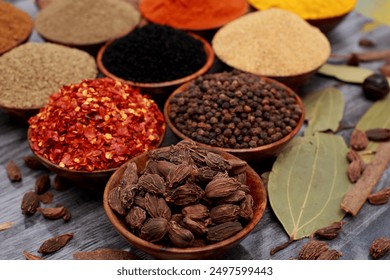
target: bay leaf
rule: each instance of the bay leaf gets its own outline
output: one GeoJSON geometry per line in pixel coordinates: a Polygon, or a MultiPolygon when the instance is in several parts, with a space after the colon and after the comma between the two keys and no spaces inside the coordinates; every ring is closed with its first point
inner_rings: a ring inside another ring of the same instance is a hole
{"type": "Polygon", "coordinates": [[[317,133],[313,136],[303,137],[305,141],[281,153],[277,158],[273,166],[268,183],[268,190],[271,207],[286,231],[292,240],[296,240],[308,236],[317,230],[340,220],[344,217],[344,212],[339,208],[344,195],[350,186],[347,176],[347,169],[348,163],[346,157],[348,150],[343,138],[332,134],[317,133]]]}
{"type": "MultiPolygon", "coordinates": [[[[375,102],[361,118],[357,124],[355,128],[365,131],[369,129],[380,128],[385,128],[390,129],[390,94],[383,99],[375,102]]],[[[366,163],[370,162],[373,156],[372,153],[368,153],[365,151],[375,151],[378,147],[379,143],[374,142],[370,141],[368,146],[367,146],[366,150],[361,153],[363,159],[366,163]]]]}
{"type": "Polygon", "coordinates": [[[337,79],[344,82],[351,83],[362,84],[365,79],[366,78],[374,73],[373,71],[368,69],[359,67],[343,65],[325,64],[318,70],[318,73],[336,78],[337,79]]]}
{"type": "Polygon", "coordinates": [[[344,108],[344,103],[345,105],[343,94],[337,89],[333,87],[329,87],[319,91],[308,94],[303,100],[304,105],[305,109],[305,115],[308,125],[305,129],[304,133],[309,136],[314,134],[316,132],[323,132],[329,130],[336,132],[339,126],[339,124],[343,116],[344,108]]]}

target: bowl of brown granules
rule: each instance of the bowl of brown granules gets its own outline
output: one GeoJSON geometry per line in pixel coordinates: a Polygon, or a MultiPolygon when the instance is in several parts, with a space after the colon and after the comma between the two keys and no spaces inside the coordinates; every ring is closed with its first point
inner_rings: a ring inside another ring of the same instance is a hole
{"type": "Polygon", "coordinates": [[[205,147],[212,148],[227,152],[247,161],[252,161],[277,156],[299,132],[304,122],[304,109],[302,101],[295,92],[283,84],[271,79],[244,72],[235,71],[231,72],[216,73],[204,75],[193,81],[182,85],[169,96],[164,107],[164,114],[168,126],[179,139],[190,139],[205,147]]]}
{"type": "Polygon", "coordinates": [[[198,146],[192,141],[182,141],[173,146],[159,148],[132,159],[121,167],[112,175],[105,188],[103,198],[103,205],[108,218],[116,230],[131,244],[158,259],[205,259],[216,258],[250,235],[263,216],[267,202],[266,190],[260,177],[247,163],[230,154],[198,146]]]}

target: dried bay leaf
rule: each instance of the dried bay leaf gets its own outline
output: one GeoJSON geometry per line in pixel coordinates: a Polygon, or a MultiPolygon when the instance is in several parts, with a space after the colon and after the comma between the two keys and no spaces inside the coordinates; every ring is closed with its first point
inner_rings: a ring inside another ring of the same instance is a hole
{"type": "Polygon", "coordinates": [[[321,133],[317,133],[311,137],[305,137],[304,141],[279,155],[274,164],[271,173],[269,177],[268,188],[271,207],[291,239],[296,240],[308,236],[315,231],[343,218],[344,214],[340,208],[340,204],[344,196],[350,185],[347,175],[347,170],[348,162],[344,155],[349,151],[342,137],[338,136],[321,133]]]}
{"type": "Polygon", "coordinates": [[[343,117],[344,105],[345,104],[343,95],[339,90],[333,87],[329,87],[317,92],[311,93],[306,96],[303,101],[305,109],[305,117],[308,121],[308,125],[305,130],[305,135],[311,136],[316,132],[321,132],[325,131],[330,130],[334,132],[338,129],[339,123],[343,117]]]}
{"type": "MultiPolygon", "coordinates": [[[[324,75],[328,76],[333,77],[339,80],[347,83],[362,84],[366,78],[374,73],[371,69],[363,68],[354,66],[340,65],[328,64],[324,64],[318,71],[318,73],[324,75]]],[[[390,78],[388,78],[389,83],[390,82],[390,78]]]]}
{"type": "MultiPolygon", "coordinates": [[[[388,95],[387,97],[381,100],[375,102],[362,117],[357,124],[356,128],[362,130],[360,131],[365,131],[371,129],[381,128],[390,129],[390,96],[388,95]]],[[[376,151],[379,144],[370,140],[368,147],[365,149],[371,151],[376,151]]],[[[372,160],[372,155],[363,152],[362,156],[363,160],[367,163],[372,160]]]]}

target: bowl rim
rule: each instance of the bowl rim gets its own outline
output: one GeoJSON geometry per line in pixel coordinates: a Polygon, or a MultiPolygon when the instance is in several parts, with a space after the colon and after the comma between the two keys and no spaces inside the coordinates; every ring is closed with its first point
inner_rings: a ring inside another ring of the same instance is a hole
{"type": "MultiPolygon", "coordinates": [[[[107,174],[112,173],[117,170],[120,166],[126,163],[127,162],[124,162],[120,165],[119,166],[107,169],[99,170],[88,171],[86,170],[73,170],[63,167],[59,166],[43,156],[39,154],[32,148],[31,133],[31,126],[29,126],[27,130],[27,139],[28,145],[33,154],[40,160],[43,165],[45,165],[48,169],[53,170],[61,171],[63,173],[69,173],[77,175],[90,175],[107,174]]],[[[162,144],[166,136],[167,128],[166,121],[164,124],[164,129],[160,139],[155,148],[159,148],[162,144]]],[[[136,157],[140,155],[135,156],[136,157]]]]}
{"type": "Polygon", "coordinates": [[[170,102],[174,96],[178,94],[188,88],[191,84],[191,82],[186,83],[182,85],[172,92],[172,93],[167,99],[164,105],[163,111],[165,119],[167,125],[173,133],[181,139],[186,140],[190,140],[195,142],[203,147],[225,151],[225,152],[234,154],[241,153],[252,153],[264,151],[282,145],[286,143],[298,134],[305,120],[305,112],[303,102],[297,93],[287,86],[273,79],[266,77],[255,75],[269,83],[273,83],[282,88],[291,94],[295,97],[296,102],[302,110],[301,116],[295,128],[288,134],[282,138],[275,142],[260,146],[252,148],[244,148],[238,149],[213,146],[199,142],[195,140],[190,138],[177,129],[173,123],[170,119],[169,115],[170,109],[170,102]]]}
{"type": "MultiPolygon", "coordinates": [[[[234,244],[234,243],[243,239],[257,226],[264,214],[267,203],[267,193],[264,182],[256,171],[248,164],[246,172],[254,175],[260,184],[259,186],[253,186],[259,189],[259,193],[264,200],[258,203],[259,206],[252,219],[244,226],[242,230],[227,239],[211,244],[205,246],[184,248],[174,247],[169,247],[152,243],[141,238],[130,232],[115,212],[110,208],[108,201],[109,192],[113,187],[113,182],[116,175],[122,170],[116,170],[111,176],[104,189],[103,198],[103,206],[106,214],[110,222],[119,233],[131,244],[142,250],[145,248],[150,251],[163,252],[178,255],[195,254],[212,251],[216,249],[227,247],[234,244]]],[[[131,162],[133,162],[142,157],[148,157],[147,152],[131,159],[120,167],[121,169],[131,162]]],[[[226,154],[233,159],[238,157],[224,151],[209,149],[210,151],[215,152],[221,155],[226,154]]]]}
{"type": "Polygon", "coordinates": [[[100,71],[106,76],[118,80],[122,82],[126,82],[133,86],[141,88],[158,88],[174,86],[182,84],[194,79],[199,76],[205,73],[210,69],[214,62],[215,58],[215,54],[211,45],[202,37],[191,32],[185,32],[189,35],[201,42],[203,46],[206,56],[206,61],[204,65],[199,69],[195,72],[187,76],[177,79],[169,81],[149,83],[135,82],[121,78],[116,76],[106,69],[102,61],[102,58],[107,47],[119,38],[113,39],[106,42],[99,50],[96,59],[96,63],[100,71]]]}

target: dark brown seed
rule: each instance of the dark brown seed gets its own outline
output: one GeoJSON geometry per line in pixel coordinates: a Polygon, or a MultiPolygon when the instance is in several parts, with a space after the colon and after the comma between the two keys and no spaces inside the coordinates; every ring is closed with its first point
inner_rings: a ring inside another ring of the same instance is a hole
{"type": "Polygon", "coordinates": [[[64,222],[68,222],[71,218],[71,214],[68,208],[65,208],[65,215],[64,213],[63,218],[64,222]]]}
{"type": "Polygon", "coordinates": [[[366,98],[370,100],[375,101],[385,98],[389,93],[390,89],[389,83],[387,79],[383,74],[379,73],[374,73],[366,78],[363,82],[362,87],[366,98]]]}
{"type": "Polygon", "coordinates": [[[157,161],[156,163],[156,167],[158,171],[158,173],[162,175],[163,177],[167,177],[171,169],[175,168],[175,164],[172,163],[168,161],[157,161]]]}
{"type": "Polygon", "coordinates": [[[117,186],[110,190],[108,197],[108,203],[113,210],[117,213],[122,216],[126,215],[127,211],[126,210],[122,204],[121,197],[121,188],[117,186]]]}
{"type": "Polygon", "coordinates": [[[77,252],[73,254],[73,258],[76,260],[138,260],[139,258],[130,252],[122,250],[114,249],[103,248],[97,250],[91,251],[77,252]]]}
{"type": "Polygon", "coordinates": [[[202,247],[207,245],[206,241],[202,239],[196,239],[192,242],[191,246],[192,244],[192,247],[202,247]]]}
{"type": "Polygon", "coordinates": [[[249,221],[253,218],[253,207],[254,203],[253,198],[250,194],[248,194],[244,197],[246,198],[241,202],[240,207],[240,215],[244,220],[249,221]]]}
{"type": "Polygon", "coordinates": [[[144,209],[145,209],[145,198],[142,196],[138,195],[134,197],[134,201],[133,204],[138,206],[144,209]]]}
{"type": "Polygon", "coordinates": [[[359,66],[360,61],[358,56],[356,54],[352,54],[348,60],[347,61],[347,65],[354,66],[359,66]]]}
{"type": "Polygon", "coordinates": [[[354,160],[348,165],[347,172],[348,177],[351,183],[354,183],[358,181],[358,180],[361,176],[364,170],[364,165],[361,164],[363,163],[357,160],[354,160]]]}
{"type": "Polygon", "coordinates": [[[161,217],[159,218],[164,218],[169,221],[171,218],[171,211],[167,204],[163,198],[160,198],[152,194],[148,193],[145,196],[145,207],[148,213],[152,218],[156,218],[161,217]]]}
{"type": "Polygon", "coordinates": [[[183,227],[177,223],[173,221],[170,221],[169,225],[168,236],[171,242],[176,246],[182,248],[191,247],[192,243],[195,239],[193,233],[192,235],[191,231],[183,227]]]}
{"type": "Polygon", "coordinates": [[[320,229],[315,232],[314,235],[320,238],[328,239],[332,239],[336,238],[341,229],[344,224],[343,220],[338,222],[335,222],[331,224],[332,225],[320,229]]]}
{"type": "Polygon", "coordinates": [[[32,215],[36,212],[39,205],[39,199],[38,195],[34,192],[31,191],[24,194],[22,201],[21,207],[23,215],[32,215]]]}
{"type": "Polygon", "coordinates": [[[385,237],[381,237],[377,239],[376,239],[372,242],[370,247],[369,252],[373,259],[378,259],[382,257],[387,254],[390,250],[390,239],[385,237]]]}
{"type": "Polygon", "coordinates": [[[209,198],[219,198],[226,197],[234,193],[239,188],[241,184],[236,180],[233,178],[227,177],[222,174],[222,175],[219,174],[215,176],[213,180],[208,183],[205,189],[205,195],[209,198]]]}
{"type": "Polygon", "coordinates": [[[233,176],[235,176],[242,173],[246,173],[245,172],[248,166],[247,162],[244,161],[239,159],[229,159],[227,160],[230,166],[229,173],[230,174],[233,176]]]}
{"type": "Polygon", "coordinates": [[[26,156],[23,158],[25,165],[29,168],[33,170],[45,170],[46,168],[36,157],[31,155],[32,156],[26,156]]]}
{"type": "Polygon", "coordinates": [[[353,150],[349,150],[347,154],[347,158],[350,163],[354,161],[358,161],[363,162],[363,160],[358,152],[357,152],[353,150]]]}
{"type": "Polygon", "coordinates": [[[38,251],[39,253],[46,254],[54,253],[64,247],[73,237],[73,233],[69,233],[61,235],[49,239],[44,242],[40,247],[38,251]]]}
{"type": "Polygon", "coordinates": [[[193,205],[187,206],[182,209],[182,213],[184,216],[189,218],[193,220],[203,220],[209,218],[209,209],[205,206],[201,204],[197,204],[193,205]]]}
{"type": "Polygon", "coordinates": [[[166,191],[166,188],[164,180],[160,175],[156,174],[145,174],[140,177],[138,183],[139,187],[143,189],[147,192],[152,193],[158,195],[164,195],[166,191]]]}
{"type": "Polygon", "coordinates": [[[140,236],[141,238],[150,242],[156,242],[164,238],[169,229],[169,223],[166,219],[162,218],[149,218],[143,225],[140,230],[140,236]]]}
{"type": "Polygon", "coordinates": [[[378,141],[378,142],[382,141],[386,141],[390,140],[390,129],[382,128],[377,128],[375,129],[370,129],[365,131],[366,134],[369,140],[374,141],[378,141]]]}
{"type": "Polygon", "coordinates": [[[359,40],[359,46],[366,47],[375,47],[376,44],[372,40],[364,38],[363,38],[359,40]]]}
{"type": "Polygon", "coordinates": [[[219,171],[212,170],[210,167],[206,166],[197,169],[197,179],[202,182],[207,182],[211,181],[218,172],[219,171]]]}
{"type": "Polygon", "coordinates": [[[53,195],[50,191],[46,191],[45,193],[38,195],[39,201],[43,203],[44,204],[48,204],[52,203],[53,199],[53,195]]]}
{"type": "Polygon", "coordinates": [[[246,195],[246,193],[245,192],[241,190],[237,190],[232,194],[226,197],[222,198],[217,201],[218,204],[226,204],[237,203],[244,199],[246,195]]]}
{"type": "Polygon", "coordinates": [[[171,217],[171,221],[174,221],[178,223],[182,223],[183,219],[184,219],[184,215],[182,214],[173,214],[171,217]]]}
{"type": "Polygon", "coordinates": [[[26,260],[42,260],[43,258],[39,256],[34,255],[26,251],[23,251],[23,255],[25,256],[26,260]]]}
{"type": "Polygon", "coordinates": [[[318,257],[317,260],[339,260],[339,259],[342,255],[342,253],[336,250],[333,249],[322,252],[318,257]]]}
{"type": "Polygon", "coordinates": [[[240,212],[240,207],[236,205],[232,204],[224,204],[213,207],[210,212],[210,219],[211,217],[213,223],[217,224],[221,224],[224,223],[238,220],[238,219],[240,212]]]}
{"type": "Polygon", "coordinates": [[[328,250],[328,246],[326,242],[312,239],[302,247],[299,253],[299,259],[302,260],[315,260],[324,252],[328,250]]]}
{"type": "Polygon", "coordinates": [[[364,150],[367,146],[369,141],[366,134],[362,131],[358,129],[354,129],[354,130],[352,133],[350,140],[350,145],[352,148],[353,149],[358,151],[360,150],[364,150]]]}
{"type": "Polygon", "coordinates": [[[241,172],[243,173],[240,173],[234,176],[233,178],[237,179],[236,180],[242,184],[246,184],[247,182],[247,173],[245,172],[241,172]]]}
{"type": "Polygon", "coordinates": [[[375,193],[371,194],[368,196],[368,200],[371,204],[375,205],[379,205],[386,204],[388,201],[390,197],[390,187],[383,189],[375,193]]]}
{"type": "Polygon", "coordinates": [[[185,181],[192,173],[192,168],[186,164],[178,164],[180,165],[175,165],[175,167],[169,171],[169,172],[166,179],[167,179],[169,189],[170,188],[175,187],[185,181]]]}
{"type": "Polygon", "coordinates": [[[242,230],[242,226],[241,223],[237,222],[225,222],[227,223],[220,224],[209,228],[207,234],[207,240],[208,240],[212,243],[222,241],[232,236],[242,230]]]}
{"type": "Polygon", "coordinates": [[[125,182],[125,185],[132,185],[137,183],[138,181],[138,171],[136,163],[132,162],[129,162],[126,166],[126,167],[121,178],[121,181],[125,182]]]}
{"type": "Polygon", "coordinates": [[[126,184],[123,186],[124,185],[116,186],[121,188],[120,194],[120,198],[122,205],[125,209],[130,209],[134,201],[134,198],[136,194],[138,191],[138,185],[134,184],[126,184]]]}
{"type": "Polygon", "coordinates": [[[65,215],[66,211],[65,207],[61,206],[60,207],[50,208],[37,208],[37,211],[41,212],[42,215],[47,219],[51,219],[53,220],[62,218],[65,215]]]}
{"type": "Polygon", "coordinates": [[[138,230],[142,226],[146,219],[146,211],[143,209],[137,206],[133,206],[128,213],[125,218],[126,223],[130,226],[130,228],[134,230],[134,229],[138,230]]]}
{"type": "Polygon", "coordinates": [[[6,167],[6,169],[9,179],[13,182],[20,181],[22,180],[22,176],[21,172],[19,168],[14,162],[13,160],[10,160],[6,167]]]}
{"type": "Polygon", "coordinates": [[[206,155],[205,160],[206,165],[210,167],[210,168],[214,170],[223,172],[229,169],[230,169],[230,165],[228,161],[226,160],[220,155],[210,152],[209,151],[206,155]]]}
{"type": "Polygon", "coordinates": [[[183,226],[190,230],[194,235],[198,236],[202,236],[207,233],[207,228],[205,224],[201,221],[195,221],[187,217],[184,217],[183,221],[182,219],[183,226]]]}
{"type": "Polygon", "coordinates": [[[50,178],[49,175],[42,175],[38,177],[37,178],[35,182],[35,192],[39,195],[45,193],[51,186],[50,182],[50,178]]]}
{"type": "Polygon", "coordinates": [[[166,198],[167,202],[171,202],[179,206],[184,206],[195,203],[198,203],[200,200],[204,195],[204,190],[195,184],[193,183],[187,183],[170,191],[169,191],[166,198]]]}

